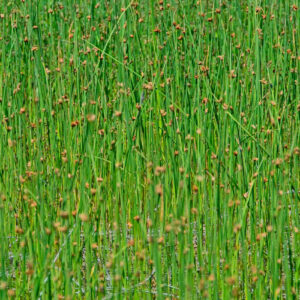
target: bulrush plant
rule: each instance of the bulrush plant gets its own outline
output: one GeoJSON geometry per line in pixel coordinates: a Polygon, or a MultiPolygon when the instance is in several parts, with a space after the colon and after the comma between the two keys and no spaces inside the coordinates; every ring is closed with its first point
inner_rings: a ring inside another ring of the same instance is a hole
{"type": "Polygon", "coordinates": [[[299,125],[300,91],[299,84],[300,42],[298,2],[293,0],[203,1],[182,0],[120,1],[79,0],[75,1],[24,0],[20,1],[0,1],[0,200],[0,299],[298,299],[300,294],[299,141],[299,125]]]}

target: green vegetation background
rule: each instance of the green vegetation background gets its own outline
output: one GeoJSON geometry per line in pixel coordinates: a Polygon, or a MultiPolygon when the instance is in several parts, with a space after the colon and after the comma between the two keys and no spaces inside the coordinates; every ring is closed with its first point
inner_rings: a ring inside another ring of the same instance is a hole
{"type": "Polygon", "coordinates": [[[158,1],[32,0],[0,2],[0,295],[1,299],[171,299],[296,299],[299,295],[299,228],[299,12],[296,1],[251,0],[213,1],[172,0],[158,1]]]}

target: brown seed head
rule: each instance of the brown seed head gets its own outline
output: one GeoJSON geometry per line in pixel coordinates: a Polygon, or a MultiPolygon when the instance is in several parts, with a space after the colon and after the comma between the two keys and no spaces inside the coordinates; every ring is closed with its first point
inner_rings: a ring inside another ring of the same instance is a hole
{"type": "Polygon", "coordinates": [[[80,220],[83,222],[87,222],[88,220],[88,215],[83,213],[79,215],[80,220]]]}
{"type": "Polygon", "coordinates": [[[95,121],[96,119],[96,115],[94,114],[88,114],[87,117],[88,122],[90,122],[90,123],[95,121]]]}

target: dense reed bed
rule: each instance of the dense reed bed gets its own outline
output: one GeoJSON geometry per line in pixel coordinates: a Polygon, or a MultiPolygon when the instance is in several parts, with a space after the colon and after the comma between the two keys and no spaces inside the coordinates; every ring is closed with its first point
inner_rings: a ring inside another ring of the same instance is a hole
{"type": "Polygon", "coordinates": [[[39,299],[299,299],[300,290],[299,187],[299,59],[299,12],[297,1],[249,0],[216,1],[168,0],[115,1],[77,0],[22,0],[0,2],[0,271],[0,298],[39,299]]]}

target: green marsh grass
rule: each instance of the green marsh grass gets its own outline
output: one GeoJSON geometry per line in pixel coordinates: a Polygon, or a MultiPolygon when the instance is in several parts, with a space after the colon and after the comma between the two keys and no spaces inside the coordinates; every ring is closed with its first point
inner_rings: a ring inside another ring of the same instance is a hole
{"type": "Polygon", "coordinates": [[[298,299],[300,293],[299,184],[299,40],[299,11],[296,1],[248,0],[217,1],[167,0],[155,1],[37,0],[8,1],[0,1],[0,217],[0,299],[298,299]]]}

